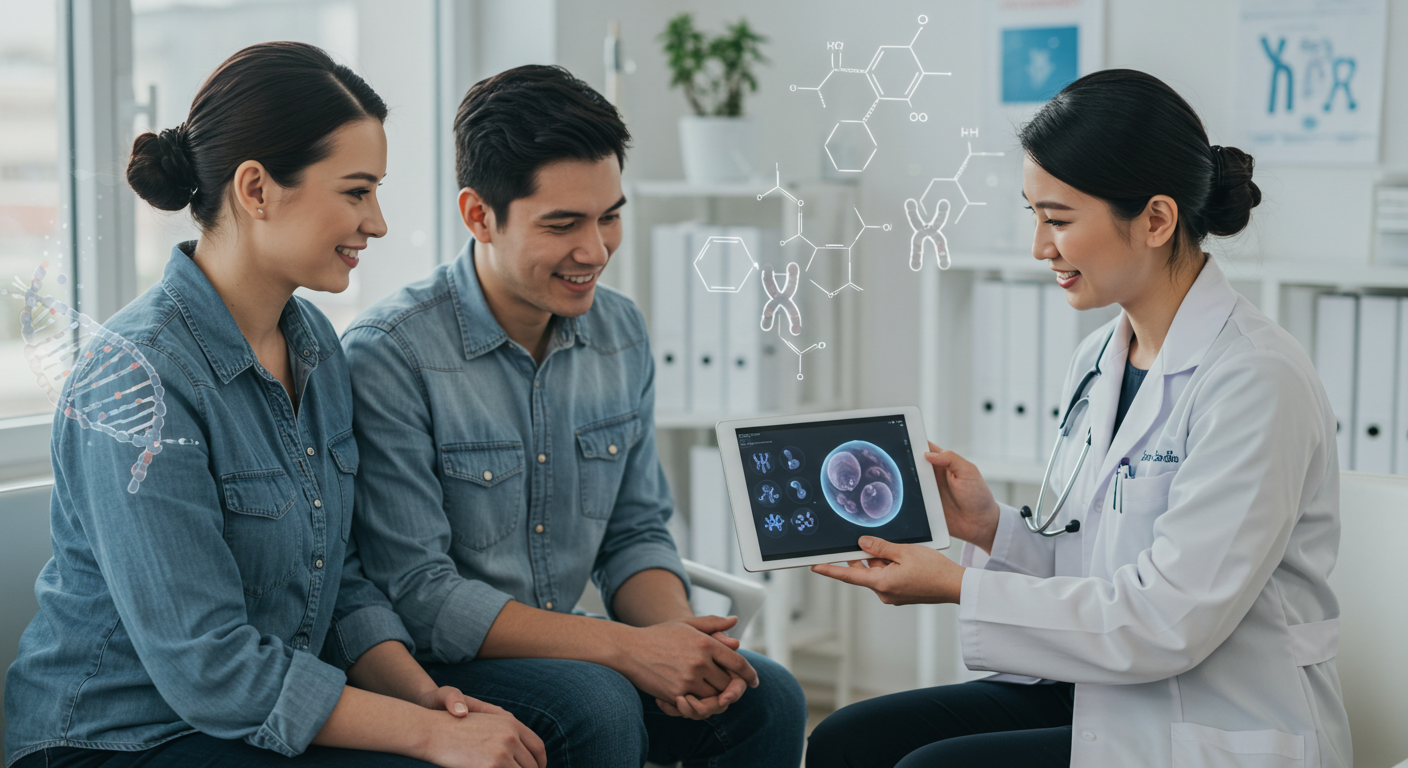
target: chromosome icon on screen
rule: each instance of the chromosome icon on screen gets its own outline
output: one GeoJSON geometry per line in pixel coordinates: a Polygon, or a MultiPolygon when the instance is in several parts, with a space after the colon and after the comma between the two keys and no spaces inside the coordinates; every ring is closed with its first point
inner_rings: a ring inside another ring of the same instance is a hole
{"type": "MultiPolygon", "coordinates": [[[[24,353],[39,386],[63,416],[122,443],[130,443],[141,451],[132,467],[127,492],[137,493],[153,460],[166,445],[198,445],[197,440],[162,438],[166,412],[165,392],[157,372],[135,344],[43,290],[48,273],[48,263],[40,263],[27,284],[16,278],[16,289],[2,292],[24,301],[20,314],[24,353]]],[[[62,273],[54,278],[60,285],[67,281],[62,273]]]]}

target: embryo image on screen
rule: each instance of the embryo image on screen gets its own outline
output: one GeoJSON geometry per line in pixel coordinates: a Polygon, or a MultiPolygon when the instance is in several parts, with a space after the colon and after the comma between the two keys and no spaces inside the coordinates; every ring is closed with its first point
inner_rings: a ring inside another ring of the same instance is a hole
{"type": "Polygon", "coordinates": [[[932,538],[919,487],[908,431],[902,415],[757,428],[737,433],[750,499],[750,507],[763,561],[854,551],[859,537],[871,534],[897,543],[931,542],[932,538]]]}

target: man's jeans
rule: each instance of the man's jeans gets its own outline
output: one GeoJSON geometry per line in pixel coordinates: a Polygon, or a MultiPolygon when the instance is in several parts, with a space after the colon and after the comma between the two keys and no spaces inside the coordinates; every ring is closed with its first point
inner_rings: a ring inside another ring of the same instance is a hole
{"type": "Polygon", "coordinates": [[[646,761],[669,765],[681,760],[687,765],[714,768],[794,768],[800,765],[806,716],[805,700],[799,685],[785,669],[763,656],[743,651],[761,678],[759,687],[748,690],[722,714],[701,722],[666,715],[654,704],[654,697],[636,689],[624,676],[606,667],[582,661],[547,659],[478,660],[460,664],[427,666],[427,670],[438,684],[459,687],[465,694],[505,708],[541,737],[546,745],[549,765],[558,768],[639,768],[646,761]]]}

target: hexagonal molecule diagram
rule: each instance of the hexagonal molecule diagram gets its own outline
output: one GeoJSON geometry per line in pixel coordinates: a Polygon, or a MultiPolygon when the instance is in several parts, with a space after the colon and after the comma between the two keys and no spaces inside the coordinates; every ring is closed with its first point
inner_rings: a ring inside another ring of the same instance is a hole
{"type": "Polygon", "coordinates": [[[718,293],[738,293],[747,285],[749,278],[758,267],[741,238],[735,237],[712,236],[707,239],[694,261],[694,269],[708,291],[718,293]]]}
{"type": "MultiPolygon", "coordinates": [[[[838,121],[827,138],[826,151],[837,172],[862,172],[876,152],[876,143],[866,123],[882,101],[901,101],[912,107],[912,99],[926,76],[951,76],[950,72],[926,71],[914,50],[914,45],[928,20],[927,15],[919,15],[919,28],[908,45],[880,45],[865,69],[847,68],[843,62],[844,42],[836,41],[826,43],[831,55],[831,69],[817,86],[790,86],[792,91],[816,91],[824,109],[826,105],[824,88],[834,75],[864,75],[876,98],[861,120],[838,121]]],[[[911,111],[909,117],[912,122],[927,122],[927,113],[911,111]]]]}
{"type": "MultiPolygon", "coordinates": [[[[912,231],[910,246],[910,268],[914,271],[921,271],[925,252],[933,252],[935,262],[940,269],[948,269],[952,263],[943,229],[950,221],[952,209],[956,207],[958,211],[952,222],[956,225],[969,207],[986,205],[986,202],[972,201],[968,196],[960,180],[973,157],[1004,157],[1004,152],[974,152],[969,141],[966,156],[953,177],[932,178],[919,198],[908,198],[904,204],[906,217],[912,231]]],[[[977,129],[971,129],[971,134],[977,136],[977,129]]],[[[968,135],[970,130],[964,129],[963,134],[968,135]]]]}

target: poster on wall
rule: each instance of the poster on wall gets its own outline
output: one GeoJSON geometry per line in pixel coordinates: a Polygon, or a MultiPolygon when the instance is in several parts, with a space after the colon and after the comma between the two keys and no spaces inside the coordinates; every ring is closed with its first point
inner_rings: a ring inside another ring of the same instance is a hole
{"type": "Polygon", "coordinates": [[[1009,122],[1021,122],[1069,83],[1103,66],[1105,0],[999,0],[989,5],[986,33],[992,66],[986,68],[991,74],[987,90],[991,95],[990,102],[1009,122]]]}
{"type": "Polygon", "coordinates": [[[1323,165],[1372,164],[1378,162],[1384,80],[1387,15],[1387,0],[1239,0],[1236,39],[1233,126],[1235,144],[1253,155],[1259,163],[1323,165]]]}

